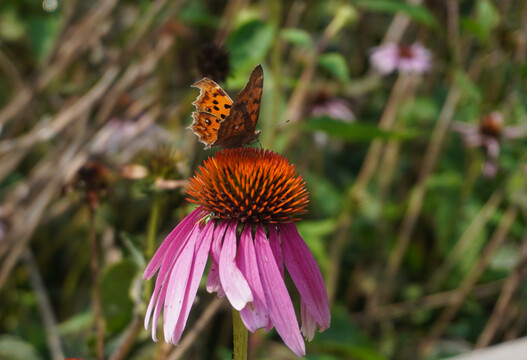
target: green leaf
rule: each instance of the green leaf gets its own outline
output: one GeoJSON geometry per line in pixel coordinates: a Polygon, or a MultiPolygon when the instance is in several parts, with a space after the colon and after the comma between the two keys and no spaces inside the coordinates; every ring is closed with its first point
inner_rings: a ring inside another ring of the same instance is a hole
{"type": "Polygon", "coordinates": [[[386,131],[380,130],[377,125],[360,123],[347,123],[326,117],[309,118],[303,128],[308,131],[323,131],[329,135],[337,137],[343,140],[356,142],[361,141],[365,141],[367,142],[377,138],[385,140],[394,139],[406,139],[414,137],[416,134],[409,131],[402,132],[386,131]]]}
{"type": "Polygon", "coordinates": [[[130,298],[130,286],[137,273],[136,265],[130,260],[124,260],[119,263],[113,265],[106,270],[103,275],[101,281],[101,300],[103,313],[106,323],[107,332],[117,332],[121,330],[128,324],[131,319],[134,304],[130,298]]]}
{"type": "Polygon", "coordinates": [[[89,329],[93,324],[93,314],[90,312],[84,312],[75,315],[69,318],[57,326],[57,329],[60,335],[65,335],[77,333],[81,333],[81,332],[89,329]]]}
{"type": "Polygon", "coordinates": [[[318,59],[318,64],[338,79],[343,82],[349,82],[350,79],[348,67],[345,59],[342,54],[338,53],[327,53],[322,55],[318,59]]]}
{"type": "Polygon", "coordinates": [[[359,8],[371,11],[393,13],[402,12],[409,16],[412,19],[424,25],[435,28],[438,27],[438,23],[432,14],[425,8],[421,6],[408,4],[400,1],[380,0],[356,0],[355,5],[359,8]]]}
{"type": "Polygon", "coordinates": [[[34,347],[30,344],[16,337],[9,335],[2,335],[0,338],[0,359],[5,360],[40,360],[42,359],[34,347]]]}
{"type": "Polygon", "coordinates": [[[430,98],[421,97],[417,97],[414,99],[410,100],[403,103],[399,111],[399,117],[407,124],[413,124],[417,123],[435,121],[439,114],[439,109],[436,102],[430,98]]]}
{"type": "Polygon", "coordinates": [[[244,23],[231,33],[227,41],[227,47],[229,48],[231,56],[231,67],[236,71],[241,71],[253,68],[262,61],[267,54],[275,38],[276,30],[272,24],[256,19],[252,19],[244,23]]]}
{"type": "Polygon", "coordinates": [[[58,35],[60,28],[60,23],[58,15],[54,14],[48,14],[44,16],[35,16],[28,19],[28,30],[32,46],[36,56],[39,60],[43,61],[52,49],[55,40],[58,35]]]}
{"type": "Polygon", "coordinates": [[[313,41],[310,35],[307,31],[300,29],[291,28],[287,28],[280,31],[280,37],[285,40],[295,45],[311,48],[313,47],[313,41]]]}
{"type": "Polygon", "coordinates": [[[484,31],[483,38],[487,40],[492,31],[496,28],[500,21],[500,16],[498,10],[494,6],[491,1],[487,0],[479,0],[477,3],[476,10],[477,18],[482,30],[484,31]]]}
{"type": "Polygon", "coordinates": [[[465,72],[460,70],[455,73],[455,81],[462,91],[464,98],[472,101],[480,102],[482,98],[481,91],[478,86],[475,85],[470,78],[465,72]]]}
{"type": "Polygon", "coordinates": [[[26,31],[26,27],[24,22],[18,15],[16,11],[13,7],[8,7],[1,10],[0,19],[0,38],[9,41],[16,41],[22,38],[26,31]]]}

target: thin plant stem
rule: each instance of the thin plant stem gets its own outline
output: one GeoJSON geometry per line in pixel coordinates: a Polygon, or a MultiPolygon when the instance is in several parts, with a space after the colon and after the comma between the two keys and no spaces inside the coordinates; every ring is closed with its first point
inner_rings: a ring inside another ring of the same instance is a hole
{"type": "Polygon", "coordinates": [[[63,360],[65,357],[60,338],[56,328],[56,318],[49,300],[49,298],[42,280],[38,266],[32,254],[31,250],[27,249],[23,256],[24,261],[29,270],[29,278],[33,289],[37,298],[37,303],[42,319],[46,336],[46,341],[48,345],[50,356],[52,360],[63,360]]]}
{"type": "MultiPolygon", "coordinates": [[[[158,220],[160,211],[161,203],[161,196],[159,192],[155,192],[153,196],[151,209],[149,217],[147,235],[145,253],[145,257],[149,260],[153,257],[155,249],[155,245],[158,224],[158,220]]],[[[147,282],[144,292],[145,298],[147,301],[150,296],[152,291],[152,282],[147,282]]]]}
{"type": "Polygon", "coordinates": [[[248,331],[245,326],[238,311],[234,309],[232,310],[233,318],[233,360],[247,360],[248,346],[248,331]]]}
{"type": "MultiPolygon", "coordinates": [[[[407,91],[412,84],[413,77],[409,75],[400,74],[397,79],[392,89],[387,103],[379,123],[379,128],[382,130],[390,130],[394,125],[397,113],[402,102],[408,95],[407,91]]],[[[350,195],[352,200],[365,189],[377,169],[384,144],[383,140],[374,140],[371,144],[356,180],[351,190],[350,195]]]]}
{"type": "MultiPolygon", "coordinates": [[[[340,270],[340,259],[343,252],[343,248],[349,240],[349,234],[348,230],[353,221],[353,215],[356,211],[356,203],[361,202],[361,198],[378,165],[380,157],[382,153],[383,143],[381,140],[374,140],[371,145],[354,184],[349,191],[350,203],[346,212],[340,217],[337,232],[336,240],[332,243],[330,253],[331,260],[330,264],[329,275],[327,279],[328,296],[331,303],[335,296],[340,270]]],[[[390,130],[393,126],[395,122],[397,112],[402,101],[408,95],[408,91],[414,82],[413,76],[400,75],[397,80],[392,90],[378,127],[383,130],[390,130]]]]}
{"type": "MultiPolygon", "coordinates": [[[[271,111],[271,118],[273,121],[277,121],[280,115],[281,83],[282,45],[279,37],[277,37],[273,46],[271,53],[271,70],[274,88],[272,92],[271,111]]],[[[282,6],[281,1],[275,1],[270,2],[270,8],[271,16],[276,27],[279,28],[282,10],[282,6]]],[[[276,126],[273,129],[272,139],[276,138],[276,134],[278,130],[276,126]]]]}
{"type": "Polygon", "coordinates": [[[447,256],[443,262],[434,273],[429,282],[431,288],[433,289],[437,288],[443,283],[454,266],[462,260],[463,256],[473,242],[476,236],[478,236],[496,210],[504,199],[503,190],[499,189],[493,193],[468,226],[447,256]]]}
{"type": "MultiPolygon", "coordinates": [[[[378,306],[369,310],[358,312],[352,315],[354,321],[360,324],[364,323],[379,322],[383,322],[396,319],[416,313],[443,307],[449,303],[451,299],[456,297],[460,290],[460,288],[424,296],[419,298],[391,304],[387,305],[378,306]]],[[[509,276],[508,277],[475,286],[474,286],[470,293],[471,298],[478,300],[488,298],[494,296],[503,290],[509,280],[509,276]]],[[[524,265],[518,268],[518,275],[520,280],[527,280],[527,270],[524,265]]]]}
{"type": "Polygon", "coordinates": [[[131,323],[128,327],[127,331],[122,340],[122,341],[110,358],[110,360],[119,360],[124,359],[133,345],[137,337],[143,328],[143,317],[136,315],[133,319],[131,323]]]}
{"type": "Polygon", "coordinates": [[[200,334],[206,327],[209,322],[218,311],[224,303],[224,301],[218,300],[213,300],[207,307],[201,316],[196,322],[192,328],[187,332],[185,336],[179,344],[169,355],[166,359],[169,360],[179,360],[195,341],[200,334]]]}
{"type": "Polygon", "coordinates": [[[450,90],[438,119],[434,128],[430,142],[425,155],[419,175],[417,183],[411,193],[409,203],[406,211],[394,246],[389,256],[385,274],[382,299],[387,302],[391,296],[393,282],[398,271],[409,244],[410,238],[412,234],[423,204],[426,191],[426,181],[434,168],[438,158],[442,144],[462,91],[458,86],[454,85],[450,90]]]}
{"type": "Polygon", "coordinates": [[[95,210],[90,207],[89,214],[89,237],[91,257],[90,264],[92,275],[93,297],[93,304],[95,321],[96,331],[96,355],[98,360],[104,360],[104,321],[102,311],[100,285],[98,251],[95,223],[95,210]]]}
{"type": "Polygon", "coordinates": [[[504,286],[494,309],[486,325],[478,339],[475,348],[482,348],[490,345],[496,333],[506,318],[505,314],[515,292],[520,283],[522,266],[527,262],[527,232],[523,237],[521,249],[521,260],[514,270],[509,276],[504,286]]]}
{"type": "Polygon", "coordinates": [[[160,193],[156,192],[153,196],[153,201],[150,213],[148,224],[147,241],[145,254],[147,259],[151,259],[154,254],[155,248],[155,243],[157,231],[158,221],[160,210],[161,202],[161,198],[160,193]]]}
{"type": "Polygon", "coordinates": [[[516,207],[510,205],[503,215],[497,228],[493,234],[489,242],[483,250],[477,261],[472,267],[461,283],[455,296],[452,296],[447,306],[442,312],[433,326],[430,332],[421,343],[419,347],[420,354],[424,356],[429,353],[433,345],[442,334],[458,312],[462,304],[472,289],[487,267],[492,257],[508,235],[509,231],[517,216],[518,211],[516,207]]]}

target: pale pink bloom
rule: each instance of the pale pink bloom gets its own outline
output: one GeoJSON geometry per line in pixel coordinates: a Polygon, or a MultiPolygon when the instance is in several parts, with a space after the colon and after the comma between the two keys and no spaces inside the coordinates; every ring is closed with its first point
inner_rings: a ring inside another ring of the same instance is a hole
{"type": "Polygon", "coordinates": [[[483,165],[483,174],[487,177],[493,177],[497,174],[498,168],[498,160],[500,152],[500,144],[503,139],[515,139],[525,137],[527,133],[527,128],[519,126],[503,126],[504,122],[501,113],[496,111],[480,118],[479,124],[470,124],[459,122],[455,122],[451,125],[453,130],[463,135],[465,143],[467,147],[482,147],[485,153],[485,162],[483,165]]]}
{"type": "Polygon", "coordinates": [[[417,43],[409,46],[392,43],[387,43],[371,49],[370,61],[373,67],[381,74],[386,75],[396,70],[402,73],[410,73],[421,74],[427,72],[431,67],[431,55],[429,50],[417,43]]]}
{"type": "Polygon", "coordinates": [[[193,202],[204,203],[191,213],[168,235],[155,254],[142,276],[148,280],[158,273],[154,291],[145,316],[145,328],[149,326],[152,318],[152,336],[155,341],[158,321],[162,308],[165,341],[179,344],[209,256],[211,261],[206,287],[208,292],[216,292],[218,297],[226,297],[234,309],[240,311],[241,318],[247,329],[252,332],[264,327],[267,332],[274,327],[287,346],[299,357],[305,355],[305,345],[301,333],[308,340],[312,339],[318,326],[321,332],[330,326],[330,315],[327,294],[322,276],[314,258],[298,232],[291,216],[304,212],[307,205],[307,195],[302,178],[294,174],[294,167],[276,153],[248,147],[222,151],[206,161],[198,174],[190,180],[187,192],[193,202]],[[287,270],[300,295],[302,329],[298,324],[293,305],[284,281],[284,270],[287,270]],[[221,193],[209,191],[216,186],[223,189],[221,193]],[[279,195],[283,195],[279,201],[266,201],[279,195]],[[244,193],[245,183],[254,184],[244,193]],[[224,173],[231,179],[230,184],[222,177],[224,173]],[[244,204],[255,204],[259,207],[244,207],[244,204]],[[242,206],[235,207],[238,200],[242,206]],[[238,199],[230,204],[229,199],[238,199]],[[276,180],[284,185],[277,186],[276,180]],[[238,227],[242,232],[237,235],[238,227]]]}

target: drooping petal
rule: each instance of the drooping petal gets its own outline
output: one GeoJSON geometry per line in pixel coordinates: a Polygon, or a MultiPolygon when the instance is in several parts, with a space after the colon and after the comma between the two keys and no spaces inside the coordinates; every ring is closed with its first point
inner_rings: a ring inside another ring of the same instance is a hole
{"type": "Polygon", "coordinates": [[[248,302],[253,301],[253,297],[249,285],[241,272],[236,265],[236,232],[237,222],[231,222],[227,228],[220,256],[219,265],[219,272],[221,284],[230,303],[238,311],[244,308],[248,302]]]}
{"type": "Polygon", "coordinates": [[[268,229],[270,237],[269,238],[270,245],[274,256],[278,267],[282,276],[283,279],[284,277],[284,273],[283,258],[282,251],[279,238],[277,234],[276,229],[274,226],[269,226],[268,229]]]}
{"type": "Polygon", "coordinates": [[[226,296],[221,286],[219,275],[219,260],[221,252],[221,248],[223,243],[223,239],[226,228],[228,224],[227,222],[220,222],[216,227],[214,232],[213,239],[211,247],[210,252],[212,263],[209,272],[206,285],[206,289],[209,293],[216,292],[219,298],[226,296]]]}
{"type": "Polygon", "coordinates": [[[197,227],[189,236],[188,240],[183,247],[179,256],[174,266],[168,279],[168,284],[164,307],[164,332],[165,340],[167,343],[171,341],[173,331],[180,316],[182,306],[186,291],[193,259],[194,249],[197,242],[200,236],[201,230],[197,227]]]}
{"type": "Polygon", "coordinates": [[[269,324],[269,319],[267,313],[267,307],[258,269],[253,240],[251,234],[251,225],[246,225],[241,235],[238,251],[237,262],[238,267],[249,284],[253,297],[253,302],[246,305],[240,312],[242,320],[249,331],[253,332],[260,328],[265,327],[269,324]]]}
{"type": "Polygon", "coordinates": [[[173,245],[173,241],[185,240],[187,235],[195,224],[201,217],[203,212],[200,206],[183,219],[172,231],[165,239],[156,252],[149,263],[143,274],[143,279],[150,279],[160,267],[163,260],[169,251],[166,251],[173,245]]]}
{"type": "Polygon", "coordinates": [[[301,317],[302,321],[301,332],[306,340],[308,341],[312,340],[315,334],[317,326],[315,320],[308,309],[307,308],[304,301],[302,299],[301,301],[301,317]]]}
{"type": "Polygon", "coordinates": [[[265,232],[262,225],[258,223],[255,239],[255,248],[257,261],[268,310],[268,314],[278,333],[286,344],[297,356],[301,357],[305,355],[305,345],[299,329],[293,305],[284,282],[274,258],[270,245],[265,236],[265,232]]]}
{"type": "MultiPolygon", "coordinates": [[[[151,314],[155,305],[156,309],[159,303],[163,304],[165,297],[166,289],[160,294],[160,289],[166,285],[170,274],[183,246],[187,241],[190,235],[199,225],[196,221],[186,222],[184,227],[180,228],[180,231],[169,240],[169,236],[163,243],[154,256],[154,258],[159,254],[163,245],[168,244],[163,249],[165,253],[160,257],[161,261],[158,276],[156,280],[155,287],[145,315],[145,328],[148,329],[151,314]]],[[[160,307],[158,312],[157,310],[157,315],[159,315],[160,307]]],[[[190,214],[184,221],[190,217],[190,214]]]]}
{"type": "Polygon", "coordinates": [[[200,237],[196,243],[196,247],[194,250],[194,259],[190,273],[189,279],[180,315],[173,333],[172,338],[172,344],[178,344],[189,316],[190,310],[193,304],[206,264],[213,236],[214,225],[214,221],[209,221],[201,232],[200,237]]]}
{"type": "MultiPolygon", "coordinates": [[[[154,314],[152,318],[152,327],[151,331],[153,340],[156,342],[158,341],[157,336],[157,328],[158,322],[163,304],[165,300],[167,290],[167,286],[163,286],[160,293],[159,297],[156,303],[155,302],[155,307],[154,314]]],[[[148,328],[148,324],[145,324],[145,328],[148,328]]],[[[149,316],[148,319],[150,318],[149,316]]],[[[146,317],[145,320],[146,322],[146,317]]]]}
{"type": "Polygon", "coordinates": [[[330,324],[330,315],[328,299],[325,284],[318,266],[314,258],[309,249],[301,237],[294,223],[279,224],[280,235],[285,264],[288,271],[299,292],[301,297],[309,311],[322,331],[328,328],[330,324]]]}

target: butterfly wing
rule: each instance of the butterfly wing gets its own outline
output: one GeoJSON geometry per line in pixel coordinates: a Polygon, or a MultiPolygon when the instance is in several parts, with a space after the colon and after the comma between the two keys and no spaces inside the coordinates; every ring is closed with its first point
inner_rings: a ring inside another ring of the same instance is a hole
{"type": "Polygon", "coordinates": [[[193,112],[192,115],[194,120],[192,124],[189,128],[198,136],[199,141],[205,144],[205,149],[209,149],[213,143],[217,140],[218,132],[220,124],[223,120],[216,116],[212,114],[205,112],[193,112]]]}
{"type": "Polygon", "coordinates": [[[193,122],[189,127],[198,137],[200,142],[204,143],[207,150],[217,139],[218,131],[220,123],[225,120],[229,113],[233,102],[226,92],[216,83],[212,80],[208,78],[204,78],[191,86],[200,89],[200,93],[197,99],[192,103],[198,111],[192,113],[193,118],[193,122]]]}
{"type": "Polygon", "coordinates": [[[259,117],[260,105],[263,87],[263,70],[261,65],[258,65],[253,71],[247,84],[237,96],[225,120],[221,122],[217,134],[217,140],[211,145],[226,148],[238,147],[251,144],[257,141],[259,131],[256,131],[256,125],[259,117]]]}

